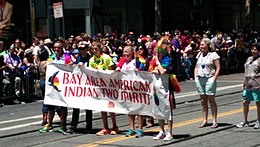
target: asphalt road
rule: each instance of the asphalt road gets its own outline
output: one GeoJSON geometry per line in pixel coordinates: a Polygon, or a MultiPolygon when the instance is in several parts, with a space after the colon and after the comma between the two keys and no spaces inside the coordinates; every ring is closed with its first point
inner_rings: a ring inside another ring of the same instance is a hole
{"type": "MultiPolygon", "coordinates": [[[[133,137],[126,138],[124,135],[129,128],[127,116],[118,114],[116,117],[120,131],[118,135],[113,135],[97,136],[94,134],[102,128],[102,120],[99,112],[94,112],[93,131],[89,134],[86,133],[84,119],[84,111],[82,111],[77,132],[71,135],[62,135],[57,132],[43,133],[39,133],[38,130],[41,126],[41,108],[42,102],[40,101],[32,103],[28,103],[19,105],[9,105],[0,108],[0,146],[6,147],[29,146],[60,146],[64,147],[79,146],[83,147],[96,146],[152,146],[199,146],[197,147],[206,146],[260,146],[259,135],[260,130],[254,130],[253,126],[256,119],[256,108],[254,107],[254,103],[251,104],[249,118],[251,127],[241,128],[236,128],[234,125],[242,120],[242,102],[241,91],[243,74],[221,75],[218,80],[218,88],[216,98],[218,106],[218,118],[219,128],[215,129],[211,129],[210,126],[205,128],[199,129],[198,126],[201,122],[202,118],[199,97],[197,94],[194,82],[192,81],[181,82],[182,88],[182,93],[176,94],[177,108],[174,112],[174,129],[173,127],[174,138],[172,141],[166,142],[161,140],[155,141],[151,138],[159,132],[158,125],[148,129],[144,128],[145,133],[144,137],[138,139],[133,137]]],[[[55,117],[55,130],[59,129],[58,117],[55,117]]],[[[69,109],[68,123],[71,119],[71,109],[69,109]]]]}

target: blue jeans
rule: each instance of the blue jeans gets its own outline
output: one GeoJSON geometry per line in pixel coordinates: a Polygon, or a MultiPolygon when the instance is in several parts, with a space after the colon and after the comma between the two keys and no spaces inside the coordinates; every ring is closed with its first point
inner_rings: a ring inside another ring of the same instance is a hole
{"type": "Polygon", "coordinates": [[[184,56],[183,61],[183,62],[185,74],[188,79],[192,78],[192,73],[191,69],[193,62],[193,58],[185,58],[184,56]]]}

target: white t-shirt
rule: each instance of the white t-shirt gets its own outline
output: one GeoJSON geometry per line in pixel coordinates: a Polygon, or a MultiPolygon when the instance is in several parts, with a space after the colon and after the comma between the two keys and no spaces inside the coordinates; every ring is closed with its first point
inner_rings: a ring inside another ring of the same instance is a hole
{"type": "Polygon", "coordinates": [[[125,62],[122,67],[121,70],[134,70],[136,68],[135,65],[135,59],[134,59],[129,62],[125,62]]]}
{"type": "MultiPolygon", "coordinates": [[[[32,54],[37,56],[38,54],[38,50],[42,49],[38,46],[35,46],[32,54]]],[[[51,54],[51,53],[50,49],[46,46],[44,46],[47,50],[49,54],[50,56],[51,54]]]]}
{"type": "Polygon", "coordinates": [[[199,54],[198,52],[197,58],[196,56],[197,61],[196,65],[198,73],[198,76],[203,77],[211,77],[215,75],[216,69],[214,62],[216,60],[220,58],[218,54],[215,52],[207,52],[209,53],[205,56],[204,57],[202,52],[200,52],[199,54]]]}

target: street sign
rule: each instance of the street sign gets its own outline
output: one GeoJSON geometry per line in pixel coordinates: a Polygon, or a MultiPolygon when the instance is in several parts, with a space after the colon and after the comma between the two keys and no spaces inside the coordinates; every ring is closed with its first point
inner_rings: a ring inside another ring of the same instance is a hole
{"type": "Polygon", "coordinates": [[[63,13],[62,2],[56,2],[58,3],[53,3],[54,16],[55,20],[57,18],[62,18],[63,17],[63,13]]]}

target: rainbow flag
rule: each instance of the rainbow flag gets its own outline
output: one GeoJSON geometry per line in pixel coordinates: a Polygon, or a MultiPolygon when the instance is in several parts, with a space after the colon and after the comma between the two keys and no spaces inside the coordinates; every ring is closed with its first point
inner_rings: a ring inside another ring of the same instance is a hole
{"type": "Polygon", "coordinates": [[[148,72],[152,72],[155,68],[156,66],[156,62],[153,60],[151,60],[149,66],[148,72]]]}
{"type": "Polygon", "coordinates": [[[137,53],[136,55],[136,59],[137,57],[139,61],[140,62],[144,64],[146,63],[146,61],[144,57],[137,53]]]}
{"type": "Polygon", "coordinates": [[[181,92],[181,88],[179,83],[176,77],[176,75],[172,74],[170,74],[170,80],[175,92],[178,92],[176,93],[181,92]]]}

